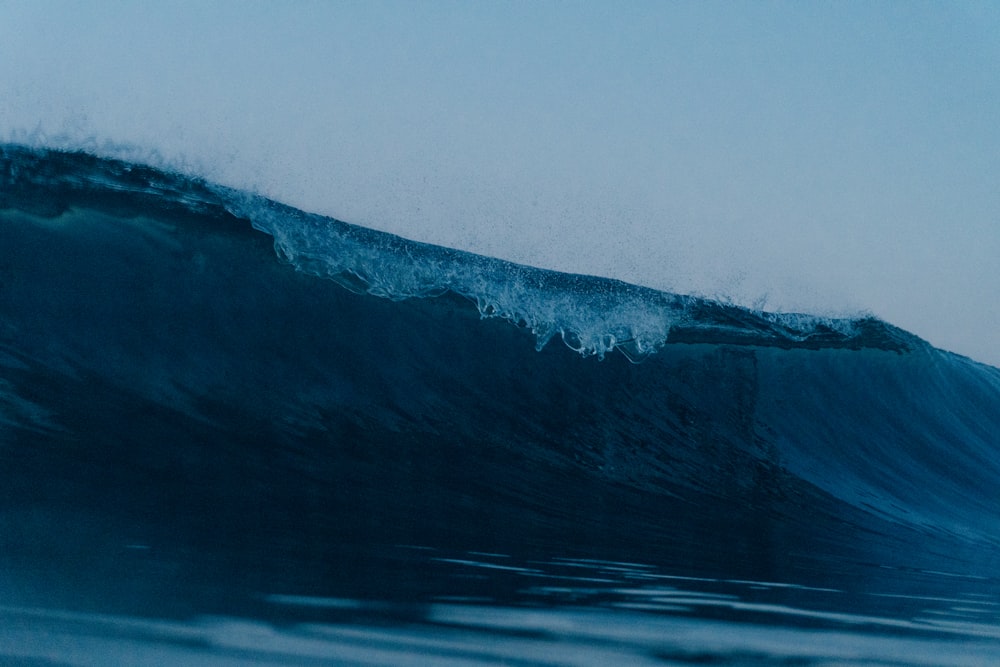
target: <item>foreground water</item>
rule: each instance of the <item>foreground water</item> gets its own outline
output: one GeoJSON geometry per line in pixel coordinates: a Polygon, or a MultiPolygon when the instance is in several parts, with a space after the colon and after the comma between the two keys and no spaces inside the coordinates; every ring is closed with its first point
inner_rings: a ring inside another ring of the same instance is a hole
{"type": "Polygon", "coordinates": [[[586,276],[565,275],[407,241],[176,175],[86,155],[4,146],[0,155],[0,656],[6,664],[607,664],[982,665],[1000,661],[998,545],[1000,530],[1000,371],[938,349],[874,317],[849,320],[759,312],[586,276]]]}
{"type": "MultiPolygon", "coordinates": [[[[969,581],[938,572],[872,573],[882,583],[856,588],[813,588],[788,583],[727,580],[673,575],[651,565],[579,559],[522,562],[500,554],[448,553],[429,548],[396,547],[365,564],[393,581],[380,581],[389,591],[377,598],[315,596],[280,588],[223,603],[218,594],[199,599],[197,586],[136,599],[137,591],[110,591],[122,582],[105,578],[86,599],[117,598],[118,605],[104,603],[100,612],[72,608],[81,598],[53,607],[3,606],[0,610],[0,647],[6,664],[42,665],[171,664],[198,665],[262,664],[455,665],[509,664],[524,665],[758,665],[992,665],[1000,654],[1000,599],[969,581]],[[138,609],[132,614],[119,607],[126,596],[138,609]],[[190,613],[178,613],[183,606],[195,604],[190,613]],[[917,584],[922,594],[907,593],[917,584]]],[[[135,561],[156,561],[145,545],[130,545],[135,561]]],[[[371,582],[358,578],[350,583],[362,589],[371,582]]]]}

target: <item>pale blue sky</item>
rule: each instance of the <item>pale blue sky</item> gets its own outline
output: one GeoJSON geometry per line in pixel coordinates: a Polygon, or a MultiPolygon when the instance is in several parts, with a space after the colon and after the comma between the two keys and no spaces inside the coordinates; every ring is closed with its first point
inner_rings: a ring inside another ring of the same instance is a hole
{"type": "Polygon", "coordinates": [[[945,347],[1000,366],[1000,6],[993,3],[474,3],[0,2],[0,138],[30,137],[73,146],[91,141],[127,144],[135,155],[183,167],[234,186],[253,188],[292,204],[402,235],[552,268],[617,277],[663,289],[721,297],[775,309],[838,314],[867,310],[945,347]]]}

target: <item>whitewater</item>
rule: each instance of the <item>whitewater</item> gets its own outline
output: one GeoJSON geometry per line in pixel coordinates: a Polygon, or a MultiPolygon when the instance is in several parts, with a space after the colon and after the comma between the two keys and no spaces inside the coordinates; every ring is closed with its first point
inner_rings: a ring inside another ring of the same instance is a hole
{"type": "Polygon", "coordinates": [[[301,210],[250,192],[138,163],[87,153],[5,143],[0,154],[0,659],[31,664],[497,664],[792,664],[981,665],[1000,660],[1000,516],[1000,370],[939,348],[874,316],[843,318],[772,312],[590,276],[562,273],[412,240],[301,210]]]}

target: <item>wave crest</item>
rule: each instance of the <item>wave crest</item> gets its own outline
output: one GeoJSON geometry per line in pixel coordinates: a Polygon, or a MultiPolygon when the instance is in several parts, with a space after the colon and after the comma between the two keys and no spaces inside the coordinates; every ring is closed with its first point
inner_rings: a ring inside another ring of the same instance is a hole
{"type": "Polygon", "coordinates": [[[483,318],[502,318],[534,333],[538,351],[557,337],[581,355],[603,358],[615,349],[637,362],[668,343],[726,343],[786,347],[871,347],[901,351],[913,348],[919,340],[874,318],[836,319],[797,314],[767,313],[697,297],[668,293],[607,278],[557,272],[415,241],[293,208],[256,195],[142,165],[79,153],[6,145],[0,147],[0,207],[30,207],[32,212],[53,215],[75,204],[109,208],[137,215],[148,209],[167,214],[173,209],[203,213],[224,213],[249,221],[253,227],[272,236],[277,256],[301,272],[332,280],[350,290],[393,300],[432,297],[452,292],[473,302],[483,318]]]}

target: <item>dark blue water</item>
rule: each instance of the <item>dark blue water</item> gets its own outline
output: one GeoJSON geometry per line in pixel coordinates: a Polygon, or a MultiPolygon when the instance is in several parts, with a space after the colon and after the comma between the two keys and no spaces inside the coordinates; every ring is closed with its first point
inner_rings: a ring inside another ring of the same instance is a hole
{"type": "Polygon", "coordinates": [[[874,317],[851,320],[759,312],[591,277],[561,274],[413,242],[304,212],[197,180],[87,155],[3,146],[0,152],[0,662],[7,664],[796,664],[989,664],[1000,660],[1000,371],[939,349],[874,317]]]}

